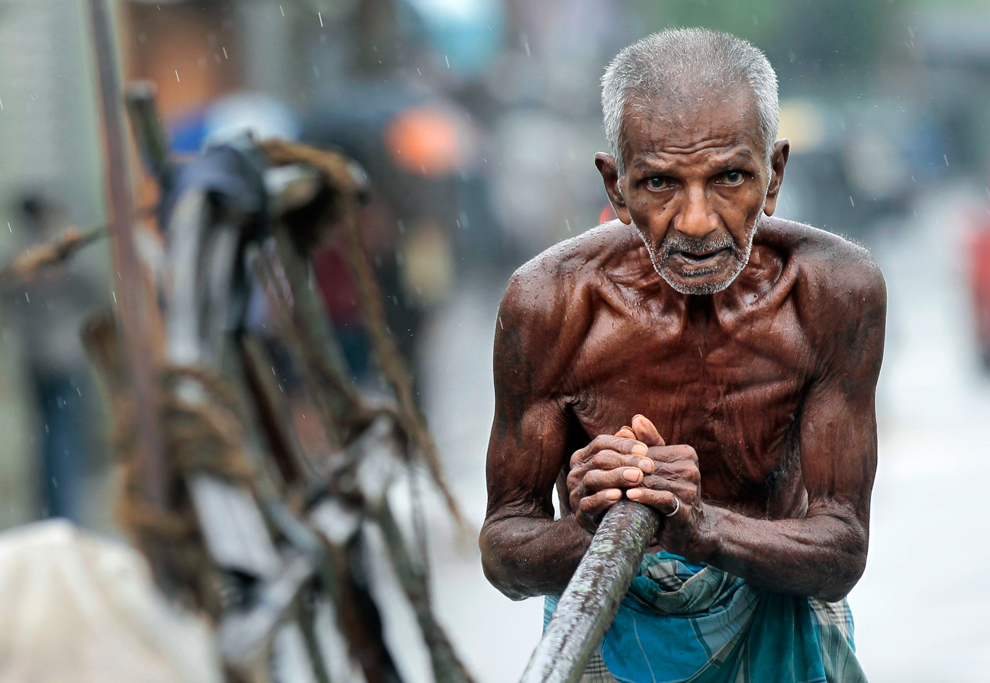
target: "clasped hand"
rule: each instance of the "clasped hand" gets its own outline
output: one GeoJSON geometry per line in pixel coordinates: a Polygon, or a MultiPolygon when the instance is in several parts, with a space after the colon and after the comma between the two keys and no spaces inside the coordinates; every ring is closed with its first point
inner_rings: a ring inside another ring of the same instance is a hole
{"type": "Polygon", "coordinates": [[[573,453],[567,481],[570,505],[580,526],[594,533],[608,508],[623,497],[653,507],[663,515],[656,541],[665,549],[693,561],[703,561],[705,554],[703,532],[705,517],[702,503],[697,453],[690,445],[667,446],[653,423],[642,415],[635,415],[630,427],[624,427],[613,435],[599,435],[588,446],[573,453]]]}

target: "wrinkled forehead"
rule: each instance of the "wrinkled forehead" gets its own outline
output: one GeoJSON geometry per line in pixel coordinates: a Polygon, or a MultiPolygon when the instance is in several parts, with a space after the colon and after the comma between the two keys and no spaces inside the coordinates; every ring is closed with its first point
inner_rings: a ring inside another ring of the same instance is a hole
{"type": "Polygon", "coordinates": [[[727,87],[717,88],[697,86],[681,88],[676,91],[644,94],[630,94],[625,103],[622,129],[623,155],[627,162],[638,155],[668,151],[675,152],[711,146],[751,147],[753,155],[763,158],[763,151],[759,115],[755,96],[749,87],[727,87]]]}

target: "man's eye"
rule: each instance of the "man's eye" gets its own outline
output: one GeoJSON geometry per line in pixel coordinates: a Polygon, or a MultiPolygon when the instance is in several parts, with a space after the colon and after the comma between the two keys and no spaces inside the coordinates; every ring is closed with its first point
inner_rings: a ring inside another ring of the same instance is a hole
{"type": "Polygon", "coordinates": [[[653,190],[659,190],[666,189],[670,186],[670,182],[668,178],[664,177],[653,177],[648,179],[647,183],[649,188],[653,190]]]}
{"type": "Polygon", "coordinates": [[[745,177],[744,173],[742,171],[734,170],[730,170],[723,174],[722,179],[722,184],[727,185],[738,185],[742,183],[745,177]]]}

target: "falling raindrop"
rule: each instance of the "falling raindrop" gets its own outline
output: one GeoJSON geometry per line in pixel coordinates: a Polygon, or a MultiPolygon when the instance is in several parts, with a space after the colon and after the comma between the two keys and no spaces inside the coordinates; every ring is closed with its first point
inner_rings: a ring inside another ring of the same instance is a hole
{"type": "Polygon", "coordinates": [[[855,204],[852,197],[850,195],[849,198],[851,204],[853,208],[855,208],[855,204]]]}

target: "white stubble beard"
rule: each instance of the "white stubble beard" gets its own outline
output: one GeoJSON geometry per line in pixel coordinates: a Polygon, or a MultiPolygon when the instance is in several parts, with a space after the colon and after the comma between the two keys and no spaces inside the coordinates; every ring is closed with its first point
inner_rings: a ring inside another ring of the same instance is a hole
{"type": "MultiPolygon", "coordinates": [[[[663,265],[673,251],[678,250],[673,247],[682,247],[695,248],[696,244],[687,245],[684,240],[675,240],[668,242],[667,237],[661,245],[665,252],[662,259],[643,231],[634,225],[647,250],[655,270],[679,294],[700,296],[713,294],[723,291],[731,285],[748,264],[759,221],[765,207],[766,199],[765,194],[763,201],[748,235],[745,248],[740,250],[730,234],[726,239],[714,240],[697,251],[704,252],[730,248],[736,262],[723,282],[691,286],[686,286],[682,283],[674,281],[663,265]]],[[[704,244],[703,240],[698,242],[704,244]]]]}

